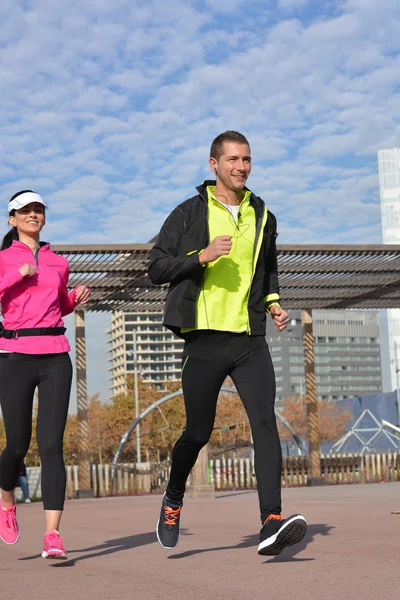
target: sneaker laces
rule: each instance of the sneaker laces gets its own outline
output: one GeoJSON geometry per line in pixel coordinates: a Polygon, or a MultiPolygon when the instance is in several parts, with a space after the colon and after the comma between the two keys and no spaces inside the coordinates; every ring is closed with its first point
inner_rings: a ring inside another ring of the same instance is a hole
{"type": "Polygon", "coordinates": [[[6,510],[8,511],[3,511],[5,514],[5,519],[6,527],[11,529],[14,531],[18,530],[17,529],[17,522],[15,512],[14,510],[6,510]]]}
{"type": "Polygon", "coordinates": [[[48,541],[51,542],[51,546],[54,548],[62,550],[64,552],[63,544],[64,540],[64,538],[59,535],[56,531],[51,531],[45,536],[48,541]]]}
{"type": "Polygon", "coordinates": [[[284,519],[285,518],[281,516],[283,515],[270,514],[264,522],[263,525],[265,525],[268,521],[273,520],[283,521],[284,519]]]}
{"type": "Polygon", "coordinates": [[[179,516],[181,509],[181,507],[174,509],[166,505],[164,507],[164,521],[165,525],[171,525],[173,526],[177,524],[177,520],[179,516]]]}

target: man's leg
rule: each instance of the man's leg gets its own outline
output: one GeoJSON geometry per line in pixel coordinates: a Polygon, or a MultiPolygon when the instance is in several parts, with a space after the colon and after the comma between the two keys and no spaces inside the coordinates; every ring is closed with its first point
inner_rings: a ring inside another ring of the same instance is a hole
{"type": "Polygon", "coordinates": [[[168,498],[175,503],[181,503],[184,494],[186,481],[197,459],[199,452],[208,442],[212,432],[215,418],[217,400],[220,389],[225,378],[225,374],[212,369],[211,364],[207,367],[202,359],[190,358],[185,367],[182,379],[182,387],[184,396],[186,415],[186,423],[185,428],[175,445],[172,452],[171,471],[166,493],[168,498]]]}
{"type": "Polygon", "coordinates": [[[259,553],[265,555],[275,555],[280,553],[284,547],[302,541],[306,531],[306,521],[302,515],[293,515],[285,520],[281,515],[281,478],[282,456],[274,409],[275,397],[275,376],[269,351],[264,337],[237,338],[236,360],[231,375],[247,412],[252,430],[255,454],[255,468],[258,486],[261,520],[263,525],[260,535],[259,553]]]}
{"type": "Polygon", "coordinates": [[[171,470],[170,477],[163,503],[157,530],[158,539],[165,548],[175,547],[179,537],[179,515],[185,491],[186,481],[202,447],[206,445],[213,430],[218,394],[229,369],[228,355],[224,341],[226,336],[217,332],[195,332],[186,343],[183,355],[182,385],[186,414],[186,422],[185,429],[175,445],[172,454],[171,470]]]}
{"type": "Polygon", "coordinates": [[[258,490],[260,506],[260,514],[262,522],[271,514],[281,514],[281,478],[282,456],[274,409],[275,397],[275,376],[269,350],[264,338],[260,336],[246,336],[235,339],[237,346],[235,363],[231,375],[247,413],[250,423],[253,437],[255,457],[255,469],[258,485],[258,490]]]}

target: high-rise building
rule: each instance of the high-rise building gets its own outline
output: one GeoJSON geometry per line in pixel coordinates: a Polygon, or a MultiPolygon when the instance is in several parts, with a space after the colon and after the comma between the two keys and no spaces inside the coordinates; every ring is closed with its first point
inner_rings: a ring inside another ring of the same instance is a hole
{"type": "MultiPolygon", "coordinates": [[[[379,314],[375,311],[347,310],[313,310],[313,329],[315,341],[315,367],[317,394],[318,399],[338,400],[352,397],[380,393],[382,388],[379,334],[379,314]]],[[[281,333],[275,331],[271,323],[267,327],[267,339],[275,369],[277,392],[276,396],[278,405],[285,399],[295,395],[302,396],[305,392],[305,381],[304,360],[300,311],[290,311],[290,324],[287,330],[281,333]]]]}
{"type": "MultiPolygon", "coordinates": [[[[382,222],[382,235],[384,244],[400,244],[400,148],[393,148],[391,149],[383,149],[378,151],[379,178],[382,222]]],[[[389,309],[387,312],[387,320],[389,339],[390,373],[392,390],[398,389],[400,362],[400,309],[389,309]]]]}
{"type": "Polygon", "coordinates": [[[181,356],[184,342],[168,330],[162,325],[163,315],[159,312],[113,312],[111,318],[111,324],[107,332],[109,336],[109,358],[110,384],[111,396],[125,391],[126,375],[134,371],[134,353],[133,332],[136,331],[138,370],[144,381],[156,384],[161,390],[165,382],[180,379],[181,369],[181,356]]]}
{"type": "MultiPolygon", "coordinates": [[[[378,315],[377,311],[341,310],[324,311],[313,310],[313,323],[315,342],[315,367],[318,398],[332,400],[378,393],[382,390],[378,315]]],[[[144,381],[156,384],[161,390],[167,381],[179,380],[181,375],[181,356],[184,342],[173,334],[162,325],[163,313],[155,312],[113,312],[109,331],[109,363],[111,396],[125,391],[126,375],[134,371],[133,331],[136,331],[138,369],[144,381]]],[[[269,323],[266,338],[269,345],[275,369],[277,389],[277,402],[281,403],[287,397],[305,394],[305,376],[300,311],[290,311],[290,325],[285,332],[279,333],[269,323]]]]}

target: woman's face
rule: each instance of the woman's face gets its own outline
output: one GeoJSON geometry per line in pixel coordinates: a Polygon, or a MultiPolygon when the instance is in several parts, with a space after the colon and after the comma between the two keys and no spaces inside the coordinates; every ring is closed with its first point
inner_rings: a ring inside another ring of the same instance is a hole
{"type": "Polygon", "coordinates": [[[22,233],[31,236],[39,234],[45,224],[45,219],[44,206],[37,202],[33,202],[16,211],[14,216],[9,216],[9,221],[12,226],[17,227],[19,233],[22,233]]]}

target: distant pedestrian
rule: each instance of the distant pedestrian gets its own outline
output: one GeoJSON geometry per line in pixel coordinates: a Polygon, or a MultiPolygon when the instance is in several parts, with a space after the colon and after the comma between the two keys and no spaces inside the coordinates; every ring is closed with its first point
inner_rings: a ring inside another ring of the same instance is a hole
{"type": "Polygon", "coordinates": [[[40,233],[45,224],[45,205],[40,195],[26,189],[14,195],[8,203],[9,221],[13,228],[4,237],[0,254],[0,297],[3,319],[0,331],[0,401],[6,434],[7,444],[0,458],[0,537],[7,544],[15,544],[19,538],[14,491],[20,471],[20,466],[29,448],[32,430],[32,409],[35,389],[38,388],[39,400],[36,432],[42,469],[41,484],[46,523],[42,557],[47,558],[66,558],[67,554],[59,534],[59,526],[63,510],[66,485],[66,475],[63,457],[63,437],[68,411],[72,374],[69,346],[62,317],[72,312],[79,305],[87,302],[91,291],[85,286],[79,286],[68,294],[67,288],[69,269],[67,259],[54,253],[48,243],[40,242],[40,233]]]}
{"type": "Polygon", "coordinates": [[[26,466],[24,461],[22,461],[18,478],[16,487],[20,487],[23,494],[25,504],[26,503],[31,503],[29,491],[29,484],[28,482],[26,466]]]}

